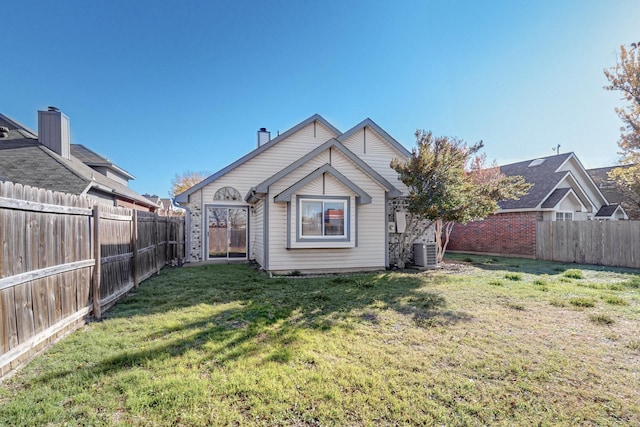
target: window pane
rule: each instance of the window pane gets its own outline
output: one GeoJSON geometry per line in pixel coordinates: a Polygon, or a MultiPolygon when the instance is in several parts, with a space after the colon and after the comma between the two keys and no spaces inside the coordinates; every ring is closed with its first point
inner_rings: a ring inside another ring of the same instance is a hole
{"type": "Polygon", "coordinates": [[[344,235],[344,210],[345,204],[341,202],[324,202],[324,223],[325,235],[330,236],[338,235],[340,236],[344,235]]]}
{"type": "Polygon", "coordinates": [[[563,214],[561,213],[556,213],[556,221],[561,221],[565,218],[563,218],[563,214]]]}
{"type": "Polygon", "coordinates": [[[322,236],[322,202],[318,201],[301,201],[302,236],[322,236]]]}
{"type": "Polygon", "coordinates": [[[572,221],[572,213],[565,213],[565,220],[568,221],[572,221]]]}

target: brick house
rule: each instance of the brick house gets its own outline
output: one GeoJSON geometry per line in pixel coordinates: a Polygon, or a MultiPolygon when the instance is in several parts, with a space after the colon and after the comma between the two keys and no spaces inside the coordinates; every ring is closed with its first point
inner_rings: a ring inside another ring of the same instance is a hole
{"type": "Polygon", "coordinates": [[[501,172],[508,176],[520,176],[533,185],[528,194],[517,200],[509,200],[500,203],[500,211],[484,219],[454,226],[448,247],[449,251],[521,256],[534,258],[536,254],[536,222],[541,221],[609,220],[629,219],[626,213],[619,204],[610,204],[574,153],[562,154],[505,165],[500,167],[501,172]]]}

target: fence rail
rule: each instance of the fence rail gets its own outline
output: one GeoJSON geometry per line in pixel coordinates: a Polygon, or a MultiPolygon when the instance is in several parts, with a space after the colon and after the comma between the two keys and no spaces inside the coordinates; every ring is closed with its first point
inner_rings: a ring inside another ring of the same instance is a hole
{"type": "Polygon", "coordinates": [[[26,361],[42,348],[81,326],[90,315],[100,319],[101,313],[143,280],[158,272],[167,262],[185,257],[184,231],[184,218],[160,217],[153,213],[135,211],[131,209],[102,205],[95,205],[87,198],[6,182],[0,184],[0,377],[26,361]]]}
{"type": "Polygon", "coordinates": [[[537,223],[536,230],[536,258],[546,260],[635,268],[640,268],[640,221],[542,221],[537,223]]]}

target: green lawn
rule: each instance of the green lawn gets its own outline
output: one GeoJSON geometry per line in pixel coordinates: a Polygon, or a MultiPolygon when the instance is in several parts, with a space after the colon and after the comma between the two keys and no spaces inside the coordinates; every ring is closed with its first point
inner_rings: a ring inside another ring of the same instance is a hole
{"type": "Polygon", "coordinates": [[[435,425],[640,425],[640,272],[514,259],[452,255],[445,269],[420,273],[387,273],[311,278],[271,278],[242,264],[165,269],[112,309],[103,321],[91,323],[50,349],[16,375],[0,383],[0,425],[435,425]]]}

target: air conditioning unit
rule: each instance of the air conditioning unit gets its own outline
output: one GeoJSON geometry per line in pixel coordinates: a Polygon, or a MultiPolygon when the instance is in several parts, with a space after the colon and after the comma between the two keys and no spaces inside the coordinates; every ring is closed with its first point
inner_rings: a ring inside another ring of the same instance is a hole
{"type": "Polygon", "coordinates": [[[420,267],[435,268],[437,267],[437,248],[436,243],[414,243],[413,247],[414,251],[414,261],[415,265],[420,267]]]}

